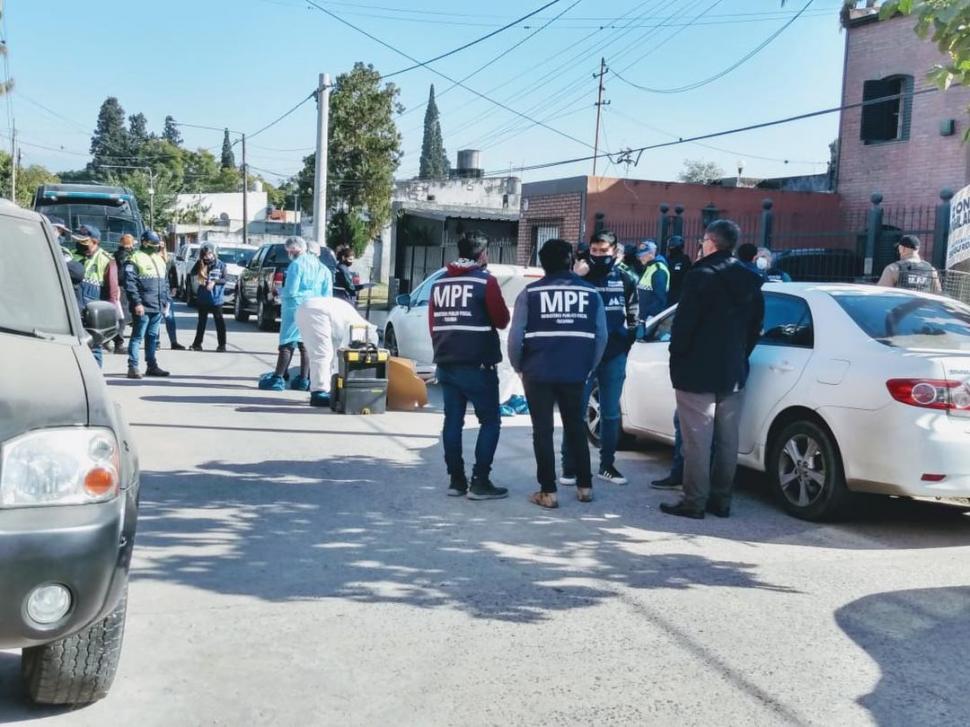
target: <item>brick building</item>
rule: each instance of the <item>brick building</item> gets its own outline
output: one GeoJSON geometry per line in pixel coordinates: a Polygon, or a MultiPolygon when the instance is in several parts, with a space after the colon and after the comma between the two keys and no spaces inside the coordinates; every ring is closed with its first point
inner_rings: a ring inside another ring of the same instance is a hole
{"type": "Polygon", "coordinates": [[[719,217],[729,217],[739,222],[747,239],[754,239],[766,198],[770,198],[776,215],[779,233],[794,229],[818,229],[835,224],[840,215],[838,196],[828,193],[800,192],[617,178],[580,176],[569,178],[522,184],[522,207],[518,231],[518,259],[521,264],[533,263],[537,248],[547,239],[557,237],[575,242],[588,239],[598,223],[615,231],[622,241],[632,241],[638,238],[659,236],[661,205],[667,205],[670,222],[679,216],[682,220],[683,233],[689,245],[695,243],[706,223],[719,217]]]}
{"type": "MultiPolygon", "coordinates": [[[[970,183],[970,146],[962,141],[969,123],[970,88],[955,86],[946,91],[936,91],[844,111],[841,116],[837,189],[847,212],[867,208],[872,193],[881,192],[887,205],[930,206],[939,202],[939,192],[944,188],[956,190],[970,183]]],[[[915,19],[901,15],[880,21],[877,6],[849,10],[842,14],[846,37],[842,105],[935,87],[926,75],[933,66],[947,61],[932,42],[920,39],[914,31],[915,19]]]]}

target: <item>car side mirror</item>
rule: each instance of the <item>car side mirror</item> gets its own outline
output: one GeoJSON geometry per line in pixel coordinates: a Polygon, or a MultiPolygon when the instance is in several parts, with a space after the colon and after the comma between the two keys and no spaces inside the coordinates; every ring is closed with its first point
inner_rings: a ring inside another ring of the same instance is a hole
{"type": "Polygon", "coordinates": [[[411,299],[409,294],[399,294],[395,300],[396,305],[409,308],[411,307],[410,303],[411,299]]]}
{"type": "Polygon", "coordinates": [[[106,301],[92,301],[87,304],[82,313],[82,317],[84,328],[92,337],[95,345],[100,345],[114,337],[118,331],[118,313],[114,304],[106,301]]]}

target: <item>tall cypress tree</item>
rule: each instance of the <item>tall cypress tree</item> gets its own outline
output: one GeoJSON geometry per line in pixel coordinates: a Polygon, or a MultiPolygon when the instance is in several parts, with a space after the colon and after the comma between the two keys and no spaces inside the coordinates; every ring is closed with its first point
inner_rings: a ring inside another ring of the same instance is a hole
{"type": "Polygon", "coordinates": [[[233,169],[236,167],[233,149],[230,140],[228,129],[225,129],[221,155],[221,169],[233,169]]]}
{"type": "Polygon", "coordinates": [[[164,126],[162,134],[163,139],[176,146],[180,146],[182,143],[182,138],[174,117],[170,115],[165,117],[164,126]]]}
{"type": "Polygon", "coordinates": [[[124,111],[116,97],[108,97],[103,103],[99,112],[96,128],[91,140],[90,152],[92,156],[91,168],[98,169],[102,163],[110,163],[107,157],[127,154],[129,138],[124,111]]]}
{"type": "Polygon", "coordinates": [[[439,179],[449,177],[450,165],[443,143],[443,138],[440,123],[439,111],[436,103],[434,86],[432,83],[424,121],[424,132],[419,171],[419,177],[423,179],[439,179]]]}

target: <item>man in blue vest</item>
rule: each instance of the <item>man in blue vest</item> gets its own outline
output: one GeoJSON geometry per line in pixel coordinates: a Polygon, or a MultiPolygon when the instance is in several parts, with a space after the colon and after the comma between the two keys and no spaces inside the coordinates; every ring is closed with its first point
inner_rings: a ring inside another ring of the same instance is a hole
{"type": "MultiPolygon", "coordinates": [[[[111,255],[100,248],[101,231],[93,225],[81,225],[71,237],[76,246],[71,260],[83,264],[84,276],[79,287],[79,303],[82,311],[89,302],[101,300],[110,302],[118,306],[120,302],[117,265],[111,255]]],[[[102,345],[92,345],[91,350],[99,366],[102,366],[103,356],[102,345]]]]}
{"type": "MultiPolygon", "coordinates": [[[[628,481],[615,467],[615,457],[620,431],[620,401],[626,374],[627,354],[635,339],[638,316],[638,298],[637,281],[630,272],[620,266],[619,253],[614,233],[605,230],[593,235],[586,260],[575,264],[574,272],[596,287],[604,304],[608,337],[602,359],[587,381],[583,399],[582,409],[585,413],[594,385],[598,385],[600,417],[600,461],[598,477],[614,484],[623,485],[628,481]]],[[[562,475],[558,482],[563,485],[575,485],[577,481],[567,442],[564,438],[562,445],[562,475]]]]}
{"type": "Polygon", "coordinates": [[[502,357],[497,329],[503,329],[509,324],[509,312],[496,279],[487,272],[487,238],[480,233],[471,233],[458,240],[459,259],[448,265],[447,272],[432,286],[428,313],[438,379],[443,391],[445,415],[442,436],[446,464],[450,480],[448,496],[467,496],[471,500],[489,500],[507,497],[508,489],[494,486],[489,477],[500,434],[499,392],[497,366],[502,357]],[[462,451],[462,434],[467,403],[472,402],[480,425],[471,484],[467,481],[462,451]]]}
{"type": "Polygon", "coordinates": [[[540,490],[529,497],[530,501],[542,508],[558,508],[553,435],[554,431],[554,408],[558,406],[577,480],[577,498],[582,502],[592,501],[592,475],[584,422],[583,402],[586,382],[597,367],[607,346],[608,335],[603,302],[596,288],[572,272],[574,247],[562,239],[550,239],[543,244],[538,256],[546,276],[526,287],[516,300],[509,337],[509,354],[512,365],[522,376],[533,427],[533,442],[540,490]]]}
{"type": "Polygon", "coordinates": [[[170,302],[166,262],[160,253],[162,241],[155,231],[147,230],[142,234],[140,249],[132,253],[127,260],[124,277],[126,292],[133,317],[132,332],[128,348],[128,379],[142,379],[139,364],[140,348],[144,340],[147,365],[146,376],[155,377],[167,377],[169,373],[158,366],[156,354],[163,311],[170,302]]]}

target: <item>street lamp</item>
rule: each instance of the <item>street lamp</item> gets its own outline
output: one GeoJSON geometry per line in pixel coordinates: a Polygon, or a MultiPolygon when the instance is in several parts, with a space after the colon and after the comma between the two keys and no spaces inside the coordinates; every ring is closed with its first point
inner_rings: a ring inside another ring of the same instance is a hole
{"type": "Polygon", "coordinates": [[[744,163],[743,160],[737,160],[737,181],[736,186],[740,188],[742,184],[742,175],[744,167],[744,163]]]}
{"type": "Polygon", "coordinates": [[[154,206],[155,184],[155,176],[152,168],[145,166],[123,165],[111,165],[105,164],[100,166],[104,168],[127,169],[146,171],[149,176],[149,185],[148,190],[150,206],[149,207],[149,228],[154,230],[154,206]]]}

